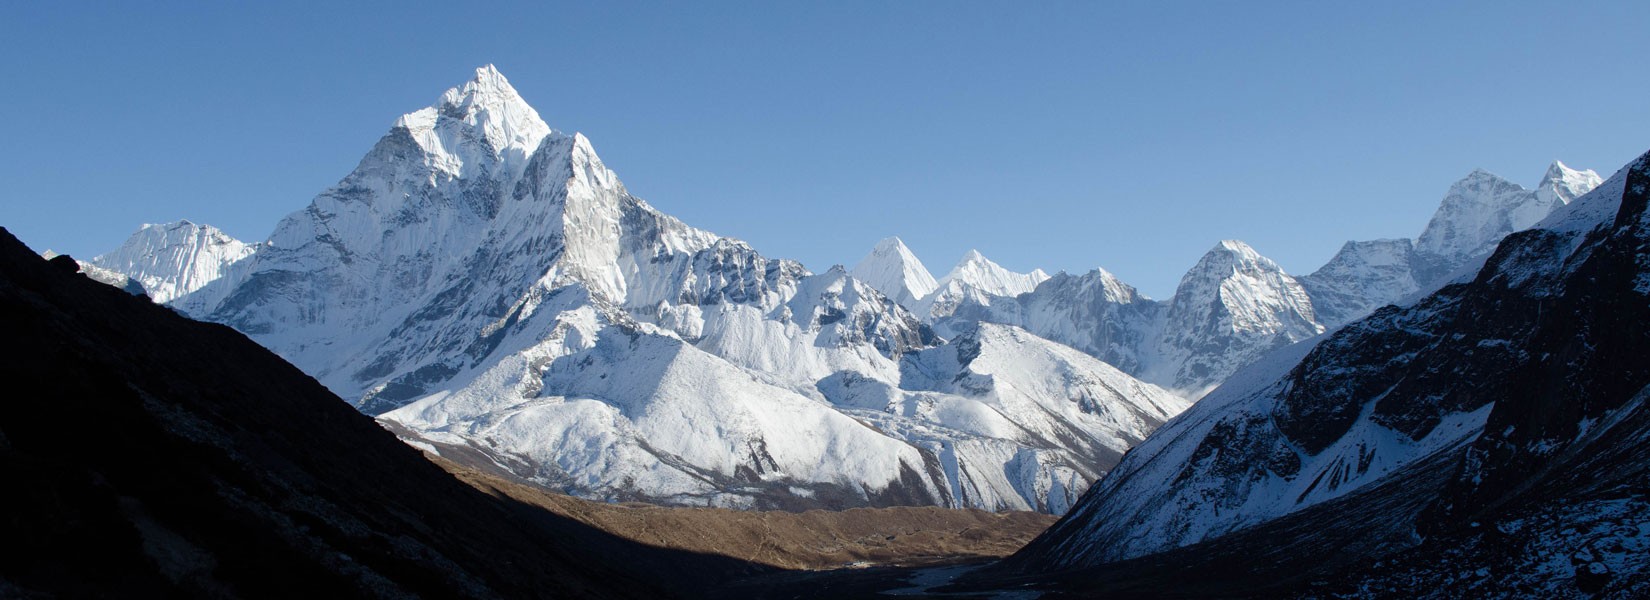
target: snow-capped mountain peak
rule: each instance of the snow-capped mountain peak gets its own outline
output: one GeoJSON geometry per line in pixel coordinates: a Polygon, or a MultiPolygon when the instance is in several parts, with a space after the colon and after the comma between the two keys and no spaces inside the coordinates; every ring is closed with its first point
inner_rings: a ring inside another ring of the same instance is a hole
{"type": "Polygon", "coordinates": [[[1509,233],[1529,228],[1560,206],[1597,186],[1601,180],[1591,171],[1574,171],[1555,161],[1536,190],[1530,190],[1479,168],[1451,186],[1444,199],[1416,243],[1418,281],[1425,285],[1467,266],[1473,259],[1485,256],[1509,233]]]}
{"type": "Polygon", "coordinates": [[[1311,295],[1316,316],[1327,326],[1334,327],[1351,321],[1389,303],[1395,302],[1418,291],[1420,286],[1414,275],[1414,240],[1405,238],[1347,242],[1333,258],[1317,271],[1299,279],[1311,295]]]}
{"type": "Polygon", "coordinates": [[[1275,262],[1259,254],[1254,248],[1239,240],[1224,240],[1218,243],[1202,256],[1196,265],[1183,276],[1175,297],[1177,300],[1186,294],[1202,294],[1204,286],[1216,286],[1229,297],[1231,293],[1243,291],[1236,287],[1239,283],[1251,280],[1273,278],[1292,278],[1275,262]]]}
{"type": "Polygon", "coordinates": [[[1453,185],[1419,239],[1379,240],[1347,243],[1329,263],[1301,280],[1311,294],[1320,321],[1332,328],[1357,319],[1384,305],[1398,303],[1422,291],[1432,290],[1472,271],[1506,235],[1526,228],[1598,186],[1602,181],[1594,171],[1572,169],[1555,160],[1535,189],[1530,191],[1479,168],[1453,185]]]}
{"type": "Polygon", "coordinates": [[[116,250],[93,258],[90,262],[99,267],[127,275],[138,281],[155,302],[166,303],[196,291],[224,275],[230,266],[253,254],[258,249],[256,245],[244,243],[209,225],[198,225],[185,219],[170,223],[145,224],[116,250]]]}
{"type": "Polygon", "coordinates": [[[1536,189],[1537,196],[1549,203],[1567,204],[1576,198],[1592,190],[1602,183],[1602,178],[1593,170],[1573,170],[1560,161],[1555,160],[1549,167],[1536,189]]]}
{"type": "Polygon", "coordinates": [[[1105,292],[1105,297],[1134,300],[1139,299],[1147,299],[1144,295],[1140,294],[1134,287],[1121,280],[1114,274],[1102,267],[1096,267],[1093,271],[1094,276],[1098,283],[1105,292]]]}
{"type": "Polygon", "coordinates": [[[1239,240],[1221,240],[1202,257],[1192,272],[1205,272],[1212,273],[1229,269],[1240,270],[1245,269],[1282,270],[1274,262],[1259,254],[1253,247],[1239,240]]]}
{"type": "Polygon", "coordinates": [[[938,284],[929,271],[898,237],[889,237],[879,242],[868,255],[857,264],[851,272],[854,277],[870,285],[902,305],[909,307],[914,305],[916,301],[930,294],[937,288],[938,284]]]}
{"type": "Polygon", "coordinates": [[[1158,369],[1175,369],[1171,372],[1148,372],[1144,378],[1197,397],[1267,352],[1323,332],[1305,288],[1277,264],[1239,240],[1223,240],[1208,251],[1183,278],[1170,304],[1158,349],[1158,369]],[[1212,344],[1225,350],[1211,355],[1204,349],[1212,344]]]}
{"type": "Polygon", "coordinates": [[[1481,169],[1476,169],[1468,175],[1454,183],[1418,240],[1417,249],[1425,253],[1437,255],[1476,254],[1480,247],[1494,244],[1505,231],[1526,228],[1550,211],[1551,206],[1537,206],[1537,199],[1523,187],[1481,169]],[[1518,222],[1523,222],[1522,226],[1514,226],[1518,222]]]}
{"type": "Polygon", "coordinates": [[[1019,273],[1011,271],[988,259],[976,249],[970,249],[957,264],[938,284],[943,287],[952,282],[964,283],[982,292],[996,296],[1013,296],[1033,290],[1040,283],[1048,279],[1048,275],[1040,269],[1036,269],[1029,273],[1019,273]]]}
{"type": "Polygon", "coordinates": [[[996,322],[1013,322],[1000,320],[1002,316],[988,317],[992,306],[1006,299],[1011,301],[1018,296],[1032,291],[1050,277],[1040,269],[1027,273],[1015,273],[989,260],[977,250],[970,250],[947,275],[937,282],[937,289],[916,303],[915,312],[938,325],[935,329],[945,336],[955,332],[942,320],[962,322],[980,320],[996,322]]]}
{"type": "Polygon", "coordinates": [[[488,65],[476,70],[474,78],[463,84],[445,91],[434,105],[402,116],[394,125],[398,128],[405,128],[421,148],[432,156],[431,165],[452,176],[467,175],[466,168],[477,169],[479,156],[485,154],[500,161],[516,175],[524,165],[528,157],[552,130],[494,66],[488,65]]]}

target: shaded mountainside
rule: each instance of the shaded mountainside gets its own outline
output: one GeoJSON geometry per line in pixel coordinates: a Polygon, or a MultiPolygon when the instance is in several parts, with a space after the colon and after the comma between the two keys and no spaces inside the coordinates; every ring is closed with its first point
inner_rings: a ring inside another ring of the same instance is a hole
{"type": "Polygon", "coordinates": [[[0,233],[0,374],[14,390],[0,404],[0,464],[9,490],[0,499],[0,596],[290,597],[317,592],[328,597],[658,597],[692,589],[753,568],[748,563],[634,544],[519,501],[484,494],[453,478],[292,366],[227,327],[190,321],[164,308],[76,274],[72,259],[42,260],[7,233],[0,233]]]}
{"type": "MultiPolygon", "coordinates": [[[[1407,308],[1388,307],[1308,347],[1245,373],[1175,420],[1134,450],[1057,525],[1010,560],[1008,567],[1097,591],[1116,588],[1096,578],[1130,568],[1167,586],[1170,560],[1179,565],[1224,561],[1237,573],[1266,573],[1292,582],[1293,594],[1455,596],[1638,597],[1650,589],[1643,552],[1650,532],[1646,397],[1650,395],[1650,259],[1650,158],[1649,154],[1531,230],[1507,236],[1474,279],[1445,288],[1407,308]],[[1347,562],[1324,561],[1320,543],[1371,524],[1383,531],[1337,554],[1347,562]]],[[[1251,589],[1235,579],[1222,596],[1251,589]]]]}

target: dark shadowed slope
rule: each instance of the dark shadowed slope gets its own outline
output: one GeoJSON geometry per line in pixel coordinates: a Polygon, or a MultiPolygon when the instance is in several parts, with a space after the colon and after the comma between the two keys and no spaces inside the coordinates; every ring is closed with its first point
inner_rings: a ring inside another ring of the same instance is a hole
{"type": "Polygon", "coordinates": [[[1241,596],[1642,598],[1650,592],[1650,366],[1650,162],[1650,153],[1533,229],[1506,237],[1478,273],[1404,308],[1388,306],[1326,338],[1276,377],[1223,387],[1137,448],[1064,519],[1007,562],[1009,570],[1072,592],[1241,596]]]}
{"type": "Polygon", "coordinates": [[[48,263],[0,229],[0,376],[9,390],[0,402],[0,541],[0,597],[582,597],[661,597],[695,592],[727,575],[756,569],[739,561],[657,549],[627,542],[536,507],[478,492],[447,474],[296,369],[226,326],[198,323],[76,273],[67,256],[48,263]]]}

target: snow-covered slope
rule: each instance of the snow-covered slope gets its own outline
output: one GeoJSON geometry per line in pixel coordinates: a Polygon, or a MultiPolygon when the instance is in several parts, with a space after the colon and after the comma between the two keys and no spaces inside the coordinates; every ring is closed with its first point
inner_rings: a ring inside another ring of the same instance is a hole
{"type": "Polygon", "coordinates": [[[1312,301],[1316,316],[1331,328],[1360,318],[1382,306],[1396,302],[1421,290],[1415,278],[1414,240],[1406,239],[1380,240],[1347,242],[1329,262],[1311,274],[1299,279],[1312,301]]]}
{"type": "Polygon", "coordinates": [[[938,284],[931,274],[921,262],[898,237],[890,237],[879,242],[852,270],[853,277],[865,282],[903,306],[914,307],[917,301],[927,296],[937,288],[938,284]]]}
{"type": "Polygon", "coordinates": [[[1097,269],[1081,275],[1058,273],[1042,284],[1033,292],[1020,297],[1011,314],[1006,305],[996,312],[996,322],[1015,323],[1040,336],[1071,346],[1131,374],[1140,375],[1153,358],[1151,354],[1166,305],[1148,298],[1104,269],[1097,269]]]}
{"type": "MultiPolygon", "coordinates": [[[[732,506],[793,508],[912,504],[1062,511],[1131,444],[1182,407],[1180,400],[1083,355],[1023,332],[970,335],[948,344],[900,303],[839,268],[811,275],[796,262],[765,258],[745,243],[690,227],[631,196],[582,135],[552,131],[497,71],[488,66],[432,106],[402,117],[347,177],[279,224],[271,238],[227,275],[173,303],[247,333],[411,439],[460,460],[589,497],[732,506]],[[935,362],[935,351],[960,357],[959,343],[1020,361],[972,376],[975,386],[954,387],[970,361],[935,362]],[[1041,373],[1047,380],[1025,381],[1023,373],[1041,373]]],[[[895,240],[891,259],[861,265],[885,287],[919,292],[926,270],[895,240]]],[[[1016,279],[982,258],[952,280],[996,291],[1030,289],[1041,273],[1016,279]]]]}
{"type": "Polygon", "coordinates": [[[802,506],[789,496],[817,499],[826,506],[871,503],[942,503],[938,473],[931,473],[922,453],[806,396],[762,382],[747,372],[676,337],[646,333],[602,322],[588,306],[560,314],[553,322],[566,330],[563,338],[552,338],[509,356],[454,393],[440,392],[385,415],[384,419],[415,430],[426,441],[475,450],[532,480],[607,500],[642,499],[692,505],[751,506],[802,506]]]}
{"type": "MultiPolygon", "coordinates": [[[[1537,492],[1549,477],[1599,477],[1552,466],[1560,462],[1615,470],[1582,459],[1582,452],[1629,414],[1650,376],[1641,358],[1650,347],[1650,270],[1643,258],[1650,249],[1650,158],[1647,154],[1587,195],[1548,216],[1536,229],[1507,236],[1475,278],[1448,286],[1406,308],[1387,307],[1326,337],[1276,352],[1238,375],[1140,444],[1056,526],[1024,551],[1022,558],[1049,570],[1111,562],[1209,540],[1389,483],[1380,489],[1435,498],[1427,515],[1402,510],[1366,518],[1412,520],[1420,529],[1463,528],[1524,498],[1545,501],[1537,492]],[[1423,464],[1458,464],[1448,485],[1419,484],[1423,464]]],[[[1643,435],[1622,448],[1642,447],[1643,435]]]]}
{"type": "Polygon", "coordinates": [[[1020,507],[1020,498],[1037,498],[1029,507],[1059,514],[1071,506],[1092,481],[1115,465],[1123,453],[1172,416],[1184,410],[1190,403],[1160,388],[1139,381],[1090,356],[1010,326],[980,324],[946,344],[906,356],[898,390],[857,379],[839,378],[820,385],[837,404],[877,411],[853,413],[920,446],[932,448],[953,484],[951,494],[959,505],[1004,509],[1020,507]]]}
{"type": "Polygon", "coordinates": [[[145,224],[116,250],[93,258],[90,262],[98,267],[126,275],[138,281],[155,302],[168,303],[196,291],[225,275],[232,266],[254,253],[257,246],[244,243],[209,225],[199,225],[186,220],[163,224],[145,224]]]}

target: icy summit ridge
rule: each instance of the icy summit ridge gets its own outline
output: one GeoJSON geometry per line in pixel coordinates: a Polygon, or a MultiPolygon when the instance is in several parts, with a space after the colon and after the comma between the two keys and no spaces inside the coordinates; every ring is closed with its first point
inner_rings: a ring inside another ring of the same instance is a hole
{"type": "Polygon", "coordinates": [[[1032,291],[1050,277],[1040,269],[1027,273],[1013,272],[988,259],[977,250],[971,249],[937,284],[936,290],[916,303],[915,312],[928,322],[935,324],[943,336],[956,332],[946,322],[958,323],[983,320],[993,321],[985,315],[993,311],[992,305],[1014,300],[1018,296],[1032,291]]]}

